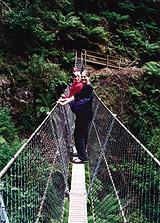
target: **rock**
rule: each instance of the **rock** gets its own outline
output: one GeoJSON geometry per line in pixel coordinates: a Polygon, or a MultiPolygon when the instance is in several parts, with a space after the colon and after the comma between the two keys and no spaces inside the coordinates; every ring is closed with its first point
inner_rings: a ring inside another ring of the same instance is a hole
{"type": "Polygon", "coordinates": [[[26,86],[18,87],[17,88],[13,87],[11,81],[6,77],[3,75],[1,75],[0,78],[0,103],[3,107],[7,107],[10,111],[12,116],[13,115],[18,115],[24,111],[25,108],[26,110],[26,104],[31,103],[33,103],[33,91],[31,87],[30,86],[26,86]]]}

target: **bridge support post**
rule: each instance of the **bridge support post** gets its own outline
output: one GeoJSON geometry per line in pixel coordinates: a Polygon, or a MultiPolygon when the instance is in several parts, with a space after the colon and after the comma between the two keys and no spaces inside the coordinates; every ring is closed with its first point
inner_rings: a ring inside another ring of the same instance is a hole
{"type": "Polygon", "coordinates": [[[85,49],[85,65],[86,67],[86,62],[87,52],[85,49]]]}
{"type": "Polygon", "coordinates": [[[119,69],[120,71],[121,63],[121,59],[120,57],[119,64],[119,69]]]}
{"type": "Polygon", "coordinates": [[[108,67],[109,59],[109,55],[107,55],[107,69],[108,67]]]}

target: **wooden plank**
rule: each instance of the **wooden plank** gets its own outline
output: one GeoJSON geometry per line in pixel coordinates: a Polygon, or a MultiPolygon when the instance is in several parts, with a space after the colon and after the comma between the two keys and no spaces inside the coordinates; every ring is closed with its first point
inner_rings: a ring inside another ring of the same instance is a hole
{"type": "Polygon", "coordinates": [[[86,197],[85,178],[85,173],[84,164],[74,164],[73,162],[72,171],[72,178],[70,195],[70,199],[69,218],[69,223],[75,223],[77,222],[82,223],[86,223],[88,222],[87,217],[87,204],[86,197]]]}
{"type": "Polygon", "coordinates": [[[107,55],[106,54],[104,59],[103,56],[103,54],[92,52],[87,50],[87,52],[85,49],[85,54],[82,54],[82,59],[84,55],[85,56],[84,61],[85,59],[85,66],[87,62],[88,63],[93,63],[99,65],[106,66],[107,68],[109,67],[119,69],[121,68],[121,61],[122,59],[118,57],[107,55]],[[92,55],[94,54],[97,54],[97,56],[92,55]],[[112,58],[114,59],[111,59],[112,58]]]}
{"type": "Polygon", "coordinates": [[[91,63],[93,63],[105,66],[108,65],[106,63],[102,63],[95,61],[90,60],[86,60],[86,62],[91,63]]]}
{"type": "Polygon", "coordinates": [[[106,57],[99,57],[87,54],[87,57],[90,58],[102,60],[107,60],[106,57]]]}
{"type": "Polygon", "coordinates": [[[100,55],[105,55],[106,57],[106,53],[100,53],[92,51],[86,50],[87,53],[95,54],[100,55]]]}

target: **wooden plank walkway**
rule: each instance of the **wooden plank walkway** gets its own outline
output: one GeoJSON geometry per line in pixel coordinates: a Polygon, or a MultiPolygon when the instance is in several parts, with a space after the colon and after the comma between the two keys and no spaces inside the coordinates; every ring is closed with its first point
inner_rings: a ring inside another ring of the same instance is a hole
{"type": "Polygon", "coordinates": [[[70,196],[70,200],[69,219],[68,223],[86,223],[88,222],[87,217],[87,207],[86,196],[85,177],[85,165],[83,164],[74,164],[73,162],[72,171],[72,178],[70,196]]]}

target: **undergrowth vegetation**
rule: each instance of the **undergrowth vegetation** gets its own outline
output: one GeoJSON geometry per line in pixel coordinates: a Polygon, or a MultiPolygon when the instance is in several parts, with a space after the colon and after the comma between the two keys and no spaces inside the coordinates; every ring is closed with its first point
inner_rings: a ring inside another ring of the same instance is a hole
{"type": "Polygon", "coordinates": [[[15,127],[12,123],[12,118],[8,109],[0,107],[0,171],[6,165],[15,154],[18,149],[22,146],[25,141],[24,139],[21,143],[20,141],[15,127]]]}

